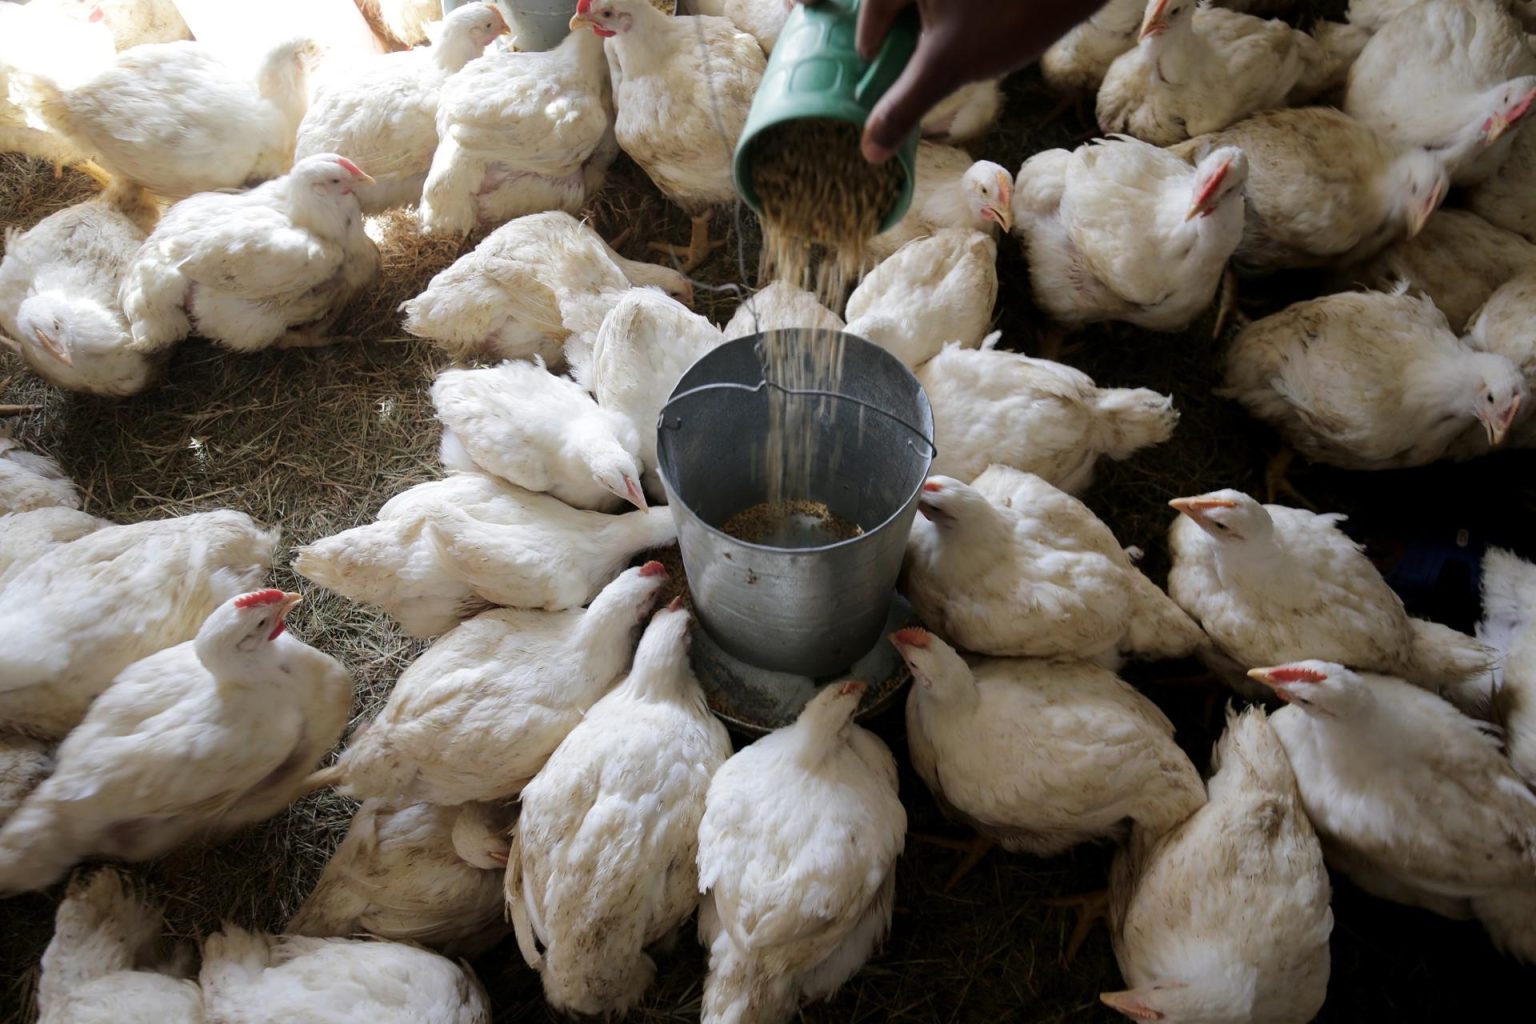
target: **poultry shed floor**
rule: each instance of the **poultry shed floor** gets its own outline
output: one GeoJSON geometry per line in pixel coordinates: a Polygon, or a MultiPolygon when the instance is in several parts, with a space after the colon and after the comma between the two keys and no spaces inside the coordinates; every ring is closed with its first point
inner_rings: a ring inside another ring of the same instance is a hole
{"type": "MultiPolygon", "coordinates": [[[[135,398],[113,402],[62,393],[37,382],[9,355],[0,358],[0,402],[38,404],[41,410],[12,421],[18,437],[53,454],[81,485],[87,510],[122,522],[229,506],[284,528],[276,583],[307,593],[292,622],[296,635],[344,659],[358,678],[357,718],[369,716],[419,649],[383,616],[315,589],[286,568],[291,546],[367,521],[388,496],[434,475],[437,435],[425,387],[447,358],[420,343],[380,344],[399,335],[391,310],[459,251],[456,246],[405,244],[407,218],[396,218],[386,258],[386,283],[343,328],[359,340],[326,348],[236,356],[198,342],[177,348],[162,386],[135,398]]],[[[1105,930],[1096,930],[1072,963],[1062,962],[1073,913],[1045,901],[1102,887],[1111,850],[1089,847],[1050,861],[993,852],[949,893],[942,888],[961,854],[913,839],[900,863],[894,931],[884,951],[828,1004],[806,1008],[805,1021],[1119,1021],[1095,996],[1121,986],[1105,930]]],[[[1085,498],[1126,543],[1143,547],[1148,573],[1163,581],[1168,499],[1229,485],[1258,494],[1275,439],[1212,393],[1218,349],[1207,317],[1183,335],[1158,336],[1112,324],[1073,334],[1063,358],[1107,385],[1146,386],[1174,394],[1182,419],[1172,441],[1106,466],[1085,498]]],[[[1479,928],[1371,899],[1343,882],[1336,887],[1332,985],[1322,1022],[1494,1020],[1524,1001],[1531,976],[1495,951],[1479,928]]],[[[1525,535],[1536,520],[1536,466],[1530,453],[1513,453],[1466,465],[1367,475],[1298,466],[1294,482],[1320,508],[1350,513],[1349,527],[1385,565],[1466,531],[1473,547],[1490,540],[1533,554],[1525,535]]],[[[179,937],[206,933],[224,920],[277,930],[303,898],[349,821],[351,804],[326,792],[217,848],[184,852],[136,870],[168,903],[168,920],[179,937]]],[[[58,888],[0,902],[0,1023],[30,1021],[37,961],[51,933],[58,888]]],[[[590,214],[607,238],[633,226],[621,249],[643,259],[647,240],[684,240],[688,223],[631,164],[622,161],[590,214]]],[[[1044,129],[1039,122],[1054,102],[1032,72],[1011,79],[1004,123],[973,149],[1014,167],[1031,152],[1088,138],[1091,125],[1071,113],[1044,129]]],[[[1171,713],[1184,746],[1202,767],[1219,728],[1222,694],[1173,681],[1196,666],[1166,663],[1134,668],[1130,676],[1171,713]]],[[[0,225],[25,227],[88,192],[84,178],[0,154],[0,225]]],[[[755,273],[758,237],[750,214],[716,216],[715,232],[730,229],[731,243],[700,270],[696,306],[722,323],[755,273]]],[[[696,1021],[705,956],[687,938],[661,957],[657,982],[631,1020],[696,1021]]],[[[510,940],[475,962],[501,1022],[557,1020],[510,940]]],[[[1030,305],[1026,264],[1016,242],[1001,245],[998,323],[1006,346],[1035,352],[1045,320],[1030,305]]],[[[901,785],[913,832],[954,834],[905,762],[900,706],[873,722],[904,763],[901,785]]],[[[1406,595],[1415,610],[1467,628],[1476,615],[1476,599],[1451,576],[1406,595]]],[[[1248,312],[1259,313],[1309,292],[1305,279],[1245,286],[1248,312]]]]}

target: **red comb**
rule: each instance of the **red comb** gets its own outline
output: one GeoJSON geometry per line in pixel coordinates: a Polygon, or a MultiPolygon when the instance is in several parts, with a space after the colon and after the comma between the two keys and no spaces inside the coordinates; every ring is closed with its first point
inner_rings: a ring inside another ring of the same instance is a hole
{"type": "Polygon", "coordinates": [[[1274,682],[1283,684],[1300,683],[1320,683],[1327,679],[1327,674],[1315,670],[1296,666],[1273,668],[1267,673],[1274,682]]]}
{"type": "Polygon", "coordinates": [[[891,634],[893,643],[899,647],[911,647],[925,649],[930,645],[931,635],[923,629],[914,627],[899,630],[891,634]]]}
{"type": "Polygon", "coordinates": [[[286,596],[284,591],[273,588],[270,588],[242,595],[236,598],[234,604],[237,609],[244,609],[259,606],[282,603],[286,596]]]}
{"type": "Polygon", "coordinates": [[[668,574],[665,567],[660,561],[652,560],[642,565],[640,569],[640,575],[643,577],[654,577],[659,576],[664,577],[668,574]]]}
{"type": "Polygon", "coordinates": [[[576,13],[582,15],[586,14],[591,10],[592,0],[579,0],[576,9],[576,13]]]}
{"type": "Polygon", "coordinates": [[[943,484],[933,481],[923,483],[922,490],[931,493],[938,492],[943,490],[943,484]]]}
{"type": "Polygon", "coordinates": [[[347,158],[342,156],[338,156],[337,161],[344,169],[355,176],[363,176],[364,172],[354,162],[347,158]]]}
{"type": "Polygon", "coordinates": [[[102,9],[98,7],[96,7],[91,10],[87,20],[91,23],[96,23],[102,21],[104,18],[104,13],[102,9]]]}

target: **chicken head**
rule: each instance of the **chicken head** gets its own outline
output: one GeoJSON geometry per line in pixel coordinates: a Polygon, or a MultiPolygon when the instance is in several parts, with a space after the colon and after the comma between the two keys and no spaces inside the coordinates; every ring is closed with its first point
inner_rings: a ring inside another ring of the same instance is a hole
{"type": "Polygon", "coordinates": [[[977,219],[977,229],[986,229],[990,223],[998,224],[1005,233],[1011,231],[1013,224],[1012,198],[1013,190],[1013,177],[1005,168],[993,162],[984,160],[975,162],[963,175],[962,187],[968,207],[977,219]]]}
{"type": "Polygon", "coordinates": [[[337,198],[352,195],[358,186],[375,184],[374,179],[363,171],[359,166],[345,156],[327,153],[308,157],[295,164],[289,176],[295,185],[308,188],[320,196],[337,198]]]}
{"type": "Polygon", "coordinates": [[[451,828],[451,839],[455,852],[465,863],[483,870],[500,870],[506,866],[510,849],[510,828],[506,819],[509,815],[493,804],[471,802],[461,805],[451,828]]]}
{"type": "Polygon", "coordinates": [[[204,622],[194,641],[197,656],[216,676],[220,675],[218,665],[227,663],[234,657],[262,652],[287,629],[286,614],[302,600],[302,595],[270,588],[237,596],[215,609],[204,622]]]}
{"type": "Polygon", "coordinates": [[[1178,498],[1170,501],[1170,507],[1187,516],[1212,537],[1225,543],[1237,543],[1268,539],[1273,533],[1273,523],[1269,514],[1259,502],[1242,492],[1230,488],[1197,496],[1178,498]]]}
{"type": "Polygon", "coordinates": [[[855,679],[839,683],[833,683],[824,687],[813,696],[802,709],[797,719],[796,728],[807,730],[813,735],[829,739],[846,737],[868,685],[855,679]]]}
{"type": "Polygon", "coordinates": [[[1194,0],[1148,0],[1138,35],[1138,41],[1161,35],[1177,25],[1187,24],[1191,18],[1196,6],[1194,0]]]}
{"type": "Polygon", "coordinates": [[[974,689],[974,681],[970,669],[956,650],[936,636],[921,628],[908,628],[891,633],[890,639],[911,672],[915,683],[940,695],[954,691],[957,684],[974,689]]]}
{"type": "Polygon", "coordinates": [[[1430,216],[1439,206],[1449,187],[1449,179],[1444,165],[1440,158],[1424,150],[1412,149],[1401,154],[1393,164],[1389,172],[1389,187],[1394,198],[1397,214],[1406,225],[1406,236],[1412,239],[1420,232],[1430,216]]]}
{"type": "Polygon", "coordinates": [[[1528,385],[1521,371],[1506,359],[1493,353],[1478,353],[1468,358],[1469,368],[1477,372],[1476,386],[1471,395],[1473,405],[1472,414],[1484,427],[1489,445],[1494,448],[1500,446],[1517,419],[1528,396],[1528,385]]]}
{"type": "Polygon", "coordinates": [[[1245,154],[1238,147],[1224,146],[1213,151],[1198,162],[1191,202],[1185,217],[1186,221],[1207,217],[1216,212],[1230,199],[1236,200],[1242,196],[1248,178],[1248,163],[1245,154]]]}
{"type": "Polygon", "coordinates": [[[29,297],[17,311],[16,320],[21,343],[32,347],[45,363],[51,360],[73,367],[77,355],[106,355],[122,347],[128,336],[125,324],[116,319],[107,308],[86,298],[75,298],[61,291],[48,291],[29,297]]]}
{"type": "Polygon", "coordinates": [[[963,522],[972,514],[984,510],[990,510],[991,506],[986,497],[972,487],[954,478],[943,476],[932,476],[923,484],[918,497],[918,512],[926,519],[941,529],[947,529],[963,522]]]}
{"type": "MultiPolygon", "coordinates": [[[[633,27],[634,19],[633,9],[637,4],[622,0],[579,0],[575,13],[570,20],[569,27],[573,30],[588,26],[596,36],[606,38],[628,31],[633,27]]],[[[640,4],[646,4],[648,0],[636,0],[640,4]]]]}
{"type": "Polygon", "coordinates": [[[1338,718],[1363,709],[1372,698],[1370,693],[1356,673],[1338,664],[1315,660],[1305,660],[1279,666],[1255,668],[1248,671],[1247,676],[1270,688],[1279,699],[1298,708],[1306,714],[1326,718],[1338,718]]]}
{"type": "Polygon", "coordinates": [[[492,2],[456,8],[444,21],[444,37],[463,32],[477,51],[483,50],[499,36],[510,33],[510,27],[499,9],[492,2]]]}

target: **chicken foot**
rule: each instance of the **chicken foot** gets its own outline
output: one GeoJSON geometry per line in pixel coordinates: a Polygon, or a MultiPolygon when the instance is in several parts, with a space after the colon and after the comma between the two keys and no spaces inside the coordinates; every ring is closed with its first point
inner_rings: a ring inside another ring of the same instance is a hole
{"type": "Polygon", "coordinates": [[[1294,499],[1307,509],[1316,513],[1319,508],[1303,495],[1289,479],[1289,473],[1295,458],[1295,452],[1289,448],[1283,448],[1272,457],[1267,464],[1265,474],[1266,503],[1274,504],[1279,495],[1284,494],[1294,499]]]}
{"type": "Polygon", "coordinates": [[[710,240],[708,228],[712,215],[712,211],[692,218],[690,240],[686,247],[654,242],[649,245],[650,250],[665,253],[681,261],[677,269],[684,274],[689,274],[706,260],[713,251],[725,245],[725,240],[710,240]]]}
{"type": "Polygon", "coordinates": [[[961,861],[944,885],[942,891],[949,894],[965,876],[970,873],[996,844],[995,840],[979,834],[964,839],[917,833],[910,833],[911,838],[929,845],[960,851],[965,854],[961,861]]]}
{"type": "Polygon", "coordinates": [[[1220,290],[1216,317],[1212,333],[1213,340],[1220,340],[1229,322],[1240,329],[1252,321],[1241,309],[1239,304],[1237,280],[1236,274],[1230,266],[1224,272],[1220,290]]]}
{"type": "Polygon", "coordinates": [[[1045,905],[1055,908],[1076,910],[1076,919],[1064,952],[1064,963],[1071,964],[1099,920],[1107,919],[1109,897],[1108,890],[1104,889],[1079,895],[1046,899],[1045,905]]]}

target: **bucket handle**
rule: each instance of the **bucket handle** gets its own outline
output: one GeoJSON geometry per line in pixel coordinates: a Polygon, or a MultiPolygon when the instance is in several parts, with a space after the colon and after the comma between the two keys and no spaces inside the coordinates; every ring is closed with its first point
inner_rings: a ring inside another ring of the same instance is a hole
{"type": "Polygon", "coordinates": [[[736,390],[754,394],[759,393],[765,388],[772,388],[789,395],[810,396],[830,398],[851,402],[897,423],[921,440],[927,449],[927,457],[931,461],[937,457],[937,450],[932,439],[920,429],[896,414],[855,396],[823,389],[790,388],[777,382],[764,379],[753,385],[734,382],[717,382],[697,386],[671,396],[662,408],[658,417],[657,429],[676,429],[676,425],[668,427],[666,423],[666,413],[676,403],[683,399],[702,393],[717,390],[736,390]]]}

